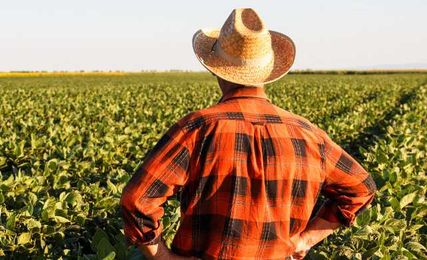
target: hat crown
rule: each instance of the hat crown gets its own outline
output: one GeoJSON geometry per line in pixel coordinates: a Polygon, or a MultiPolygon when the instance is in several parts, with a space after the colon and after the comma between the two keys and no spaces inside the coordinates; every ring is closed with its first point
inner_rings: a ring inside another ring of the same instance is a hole
{"type": "Polygon", "coordinates": [[[221,28],[216,51],[235,59],[245,60],[258,59],[264,57],[271,56],[272,54],[271,37],[269,31],[267,30],[264,22],[254,9],[248,8],[243,8],[239,9],[234,9],[221,28]]]}
{"type": "Polygon", "coordinates": [[[275,81],[282,77],[288,72],[294,61],[295,57],[295,46],[292,40],[287,36],[279,32],[268,30],[264,22],[254,9],[245,8],[233,10],[220,30],[216,28],[198,30],[194,35],[192,40],[193,48],[196,56],[203,66],[217,76],[228,81],[247,86],[257,86],[275,81]]]}

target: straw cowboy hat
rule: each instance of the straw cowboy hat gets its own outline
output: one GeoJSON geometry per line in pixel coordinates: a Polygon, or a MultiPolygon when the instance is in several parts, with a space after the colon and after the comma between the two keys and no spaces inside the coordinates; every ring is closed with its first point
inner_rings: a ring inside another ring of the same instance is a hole
{"type": "Polygon", "coordinates": [[[233,10],[221,29],[203,29],[196,32],[193,37],[193,49],[197,57],[203,66],[216,75],[228,81],[244,85],[260,85],[278,80],[288,72],[294,61],[295,57],[295,46],[292,40],[287,36],[281,33],[267,30],[264,22],[259,16],[255,10],[249,8],[233,10]]]}

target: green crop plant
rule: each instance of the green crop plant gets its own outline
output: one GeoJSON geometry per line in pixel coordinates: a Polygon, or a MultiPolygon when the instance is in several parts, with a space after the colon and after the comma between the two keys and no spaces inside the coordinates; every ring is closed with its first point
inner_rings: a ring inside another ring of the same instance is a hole
{"type": "MultiPolygon", "coordinates": [[[[8,259],[36,258],[41,259],[137,259],[140,255],[136,248],[126,248],[119,209],[121,191],[147,153],[171,125],[189,112],[207,107],[218,102],[221,93],[214,78],[206,73],[136,73],[134,74],[46,75],[40,76],[26,75],[0,77],[0,255],[8,259]]],[[[289,75],[265,88],[274,104],[305,117],[319,125],[361,162],[373,176],[379,189],[372,206],[359,216],[353,227],[339,230],[311,250],[308,259],[425,259],[427,239],[425,189],[426,183],[427,121],[427,73],[410,74],[379,74],[331,75],[327,74],[289,75]]],[[[169,245],[179,225],[179,200],[173,196],[165,205],[164,238],[169,245]]]]}

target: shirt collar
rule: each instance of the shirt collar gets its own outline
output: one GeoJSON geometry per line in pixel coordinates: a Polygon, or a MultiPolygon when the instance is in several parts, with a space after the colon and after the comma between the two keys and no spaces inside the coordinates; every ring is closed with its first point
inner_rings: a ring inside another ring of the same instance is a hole
{"type": "Polygon", "coordinates": [[[221,103],[226,101],[227,100],[235,98],[243,98],[241,97],[250,98],[260,98],[265,99],[270,102],[272,101],[267,97],[267,96],[263,87],[236,87],[238,88],[233,88],[233,89],[226,92],[221,98],[218,103],[221,103]]]}

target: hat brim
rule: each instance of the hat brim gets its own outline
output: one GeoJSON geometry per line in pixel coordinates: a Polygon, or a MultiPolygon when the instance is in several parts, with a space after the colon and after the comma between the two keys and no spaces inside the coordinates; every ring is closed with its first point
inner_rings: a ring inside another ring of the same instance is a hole
{"type": "Polygon", "coordinates": [[[221,78],[234,83],[245,85],[257,85],[270,83],[279,79],[285,75],[289,71],[295,60],[295,46],[292,40],[287,36],[281,33],[273,31],[269,31],[271,36],[271,42],[273,54],[271,59],[268,64],[259,65],[253,64],[237,65],[222,58],[212,51],[212,48],[219,36],[220,29],[203,29],[196,32],[193,37],[193,49],[198,59],[204,67],[221,78]]]}

